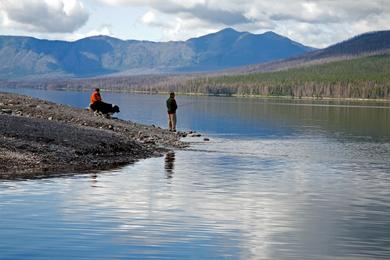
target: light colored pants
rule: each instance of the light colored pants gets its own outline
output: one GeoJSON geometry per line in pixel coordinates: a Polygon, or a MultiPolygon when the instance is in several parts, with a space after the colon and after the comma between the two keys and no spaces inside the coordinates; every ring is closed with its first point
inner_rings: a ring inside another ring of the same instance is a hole
{"type": "Polygon", "coordinates": [[[168,114],[168,126],[169,130],[176,130],[176,121],[177,121],[176,117],[176,113],[172,114],[168,114]]]}

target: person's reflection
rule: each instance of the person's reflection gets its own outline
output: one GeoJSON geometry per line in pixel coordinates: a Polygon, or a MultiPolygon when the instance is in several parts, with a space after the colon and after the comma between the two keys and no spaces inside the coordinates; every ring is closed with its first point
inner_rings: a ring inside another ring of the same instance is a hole
{"type": "Polygon", "coordinates": [[[174,152],[170,152],[166,154],[165,159],[165,169],[167,178],[172,178],[173,176],[174,164],[175,158],[175,154],[174,152]]]}
{"type": "Polygon", "coordinates": [[[97,175],[96,173],[92,173],[91,176],[91,187],[98,187],[97,184],[98,183],[97,179],[97,175]]]}

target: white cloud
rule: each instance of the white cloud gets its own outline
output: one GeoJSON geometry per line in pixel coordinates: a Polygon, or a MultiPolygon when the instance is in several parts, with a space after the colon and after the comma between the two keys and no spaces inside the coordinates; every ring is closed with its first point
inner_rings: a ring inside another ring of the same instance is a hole
{"type": "Polygon", "coordinates": [[[167,37],[170,35],[176,39],[180,34],[182,39],[194,32],[202,31],[206,33],[211,28],[218,30],[227,27],[233,27],[239,30],[250,30],[254,32],[263,32],[267,30],[272,30],[278,33],[283,34],[303,43],[320,47],[328,45],[366,31],[388,29],[390,22],[390,1],[380,0],[345,0],[341,1],[329,0],[281,0],[277,1],[271,0],[191,0],[187,1],[177,0],[151,0],[147,1],[135,0],[96,0],[111,5],[141,6],[151,9],[144,16],[142,22],[150,26],[161,27],[164,23],[167,37]],[[163,22],[158,16],[163,17],[171,22],[163,22]]]}
{"type": "Polygon", "coordinates": [[[0,0],[0,12],[2,17],[1,22],[2,27],[26,31],[52,33],[66,33],[73,32],[80,28],[87,22],[89,15],[82,2],[77,0],[20,0],[16,1],[12,0],[0,0]]]}
{"type": "Polygon", "coordinates": [[[390,29],[390,1],[384,0],[275,0],[146,0],[0,0],[0,29],[6,32],[19,32],[30,35],[42,35],[49,39],[58,36],[67,39],[71,37],[75,38],[81,35],[88,35],[92,32],[105,34],[115,32],[114,36],[123,38],[134,37],[138,39],[152,40],[184,40],[220,30],[229,26],[240,31],[249,31],[255,33],[262,33],[270,30],[286,36],[304,44],[316,47],[323,47],[368,31],[390,29]],[[108,31],[96,30],[103,21],[112,24],[108,31]]]}
{"type": "Polygon", "coordinates": [[[153,24],[154,21],[155,23],[156,17],[156,16],[154,12],[153,11],[149,11],[143,15],[141,19],[141,21],[145,24],[153,24]]]}
{"type": "Polygon", "coordinates": [[[214,32],[220,29],[220,23],[219,26],[215,26],[211,23],[202,20],[195,17],[186,17],[175,15],[177,16],[162,13],[157,11],[148,11],[142,16],[141,16],[138,22],[148,26],[152,26],[158,28],[162,32],[162,36],[161,41],[170,41],[183,40],[204,35],[210,33],[214,32]]]}

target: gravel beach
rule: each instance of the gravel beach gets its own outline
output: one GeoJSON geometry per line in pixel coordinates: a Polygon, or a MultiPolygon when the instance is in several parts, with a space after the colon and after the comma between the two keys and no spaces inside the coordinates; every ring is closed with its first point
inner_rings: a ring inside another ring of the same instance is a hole
{"type": "Polygon", "coordinates": [[[173,133],[158,127],[143,125],[128,121],[101,116],[85,109],[78,109],[16,94],[0,93],[0,178],[32,178],[45,177],[53,175],[104,170],[119,167],[143,159],[162,155],[171,149],[183,148],[188,145],[180,141],[180,134],[173,133]]]}

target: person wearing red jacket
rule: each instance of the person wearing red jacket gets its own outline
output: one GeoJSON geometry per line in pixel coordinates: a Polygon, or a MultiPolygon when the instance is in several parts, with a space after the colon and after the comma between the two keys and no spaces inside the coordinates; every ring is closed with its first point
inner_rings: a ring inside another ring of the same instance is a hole
{"type": "Polygon", "coordinates": [[[119,113],[119,108],[118,106],[103,102],[100,93],[100,89],[98,88],[96,88],[91,95],[90,100],[90,104],[89,106],[91,110],[96,112],[100,112],[104,114],[108,114],[119,113]]]}
{"type": "Polygon", "coordinates": [[[90,98],[90,105],[94,104],[96,102],[101,102],[102,100],[100,93],[100,89],[98,88],[96,88],[93,92],[90,98]]]}

